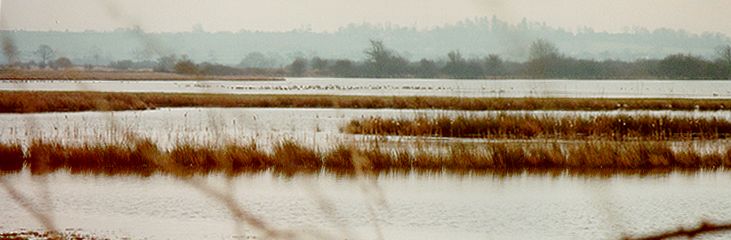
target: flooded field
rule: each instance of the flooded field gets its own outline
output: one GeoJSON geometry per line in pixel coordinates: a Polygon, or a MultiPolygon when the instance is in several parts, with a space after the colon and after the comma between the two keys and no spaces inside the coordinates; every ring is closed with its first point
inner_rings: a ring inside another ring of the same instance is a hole
{"type": "MultiPolygon", "coordinates": [[[[141,239],[266,239],[266,232],[254,224],[237,221],[229,202],[223,202],[210,191],[222,193],[236,205],[269,228],[304,239],[620,239],[625,236],[640,236],[685,227],[695,227],[702,221],[721,223],[731,222],[731,178],[726,168],[654,175],[634,175],[612,174],[595,177],[566,174],[458,175],[443,173],[421,173],[335,176],[324,172],[283,177],[269,170],[232,177],[215,174],[185,178],[157,173],[149,177],[85,175],[73,174],[60,170],[44,175],[31,175],[27,166],[22,172],[0,174],[5,191],[0,191],[0,232],[43,228],[41,224],[14,200],[7,188],[14,188],[29,200],[27,204],[49,216],[58,229],[75,230],[103,237],[141,239]]],[[[480,116],[517,115],[590,117],[595,116],[663,116],[731,120],[731,111],[616,110],[608,111],[482,111],[321,108],[161,108],[156,110],[101,112],[59,112],[16,114],[0,114],[0,142],[28,146],[33,139],[40,139],[67,144],[98,142],[124,143],[126,133],[147,139],[164,148],[183,143],[218,145],[233,142],[254,142],[265,147],[283,140],[292,140],[307,147],[327,149],[339,143],[365,143],[372,140],[402,148],[411,144],[435,144],[461,142],[504,142],[531,143],[582,141],[549,139],[505,139],[356,135],[341,131],[350,120],[374,117],[403,118],[450,116],[480,116]]],[[[296,78],[278,82],[207,81],[203,82],[160,81],[58,81],[0,82],[0,90],[79,90],[123,92],[171,92],[261,94],[299,94],[506,97],[731,98],[731,83],[711,81],[646,81],[482,80],[304,79],[296,78]]],[[[725,150],[731,141],[720,138],[704,140],[673,140],[674,151],[692,148],[711,151],[725,150]]],[[[727,239],[731,234],[704,235],[701,239],[727,239]]]]}
{"type": "Polygon", "coordinates": [[[263,240],[319,239],[346,240],[476,239],[623,240],[731,239],[731,29],[728,24],[731,1],[610,1],[510,1],[506,0],[422,1],[174,1],[7,1],[0,0],[0,225],[0,240],[164,240],[168,239],[263,240]]]}
{"type": "MultiPolygon", "coordinates": [[[[71,175],[61,172],[43,177],[22,172],[3,177],[10,183],[32,199],[35,206],[50,213],[59,229],[70,228],[113,238],[154,239],[242,239],[262,235],[257,230],[236,223],[225,206],[209,195],[204,194],[191,181],[230,193],[240,206],[270,227],[282,231],[291,231],[303,239],[591,239],[617,239],[629,235],[643,235],[682,227],[693,227],[701,221],[724,222],[731,218],[731,187],[731,176],[722,172],[703,172],[689,175],[675,174],[654,177],[616,176],[608,178],[583,178],[579,177],[522,175],[507,177],[435,175],[387,175],[363,178],[339,178],[325,174],[283,178],[266,173],[234,177],[211,176],[183,180],[166,176],[155,176],[147,178],[71,175]],[[44,202],[44,196],[50,196],[50,200],[44,202]]],[[[8,197],[6,192],[0,190],[0,230],[7,231],[19,226],[32,229],[41,226],[8,197]]],[[[731,234],[706,235],[699,239],[727,239],[731,234]]]]}
{"type": "Polygon", "coordinates": [[[572,97],[627,98],[731,98],[731,83],[726,81],[690,80],[686,81],[678,80],[458,80],[436,79],[351,79],[329,78],[289,78],[285,81],[103,81],[69,81],[65,80],[53,81],[0,81],[0,90],[96,91],[115,92],[219,93],[242,94],[316,94],[349,95],[408,96],[494,97],[572,97]]]}
{"type": "MultiPolygon", "coordinates": [[[[120,140],[120,135],[131,133],[141,137],[148,138],[163,146],[186,142],[204,144],[219,144],[234,141],[244,142],[253,141],[265,146],[275,141],[290,139],[309,145],[324,147],[337,143],[359,139],[363,139],[363,136],[345,134],[341,130],[350,120],[358,118],[381,117],[413,118],[420,116],[494,116],[500,114],[534,114],[538,116],[574,116],[587,117],[601,115],[613,115],[688,116],[702,118],[714,118],[731,120],[731,111],[471,111],[425,110],[363,109],[254,108],[168,108],[163,109],[139,111],[55,113],[13,114],[0,114],[0,142],[20,142],[25,145],[33,139],[57,140],[66,143],[78,143],[99,141],[112,142],[120,140]]],[[[408,141],[414,138],[391,136],[390,141],[408,141]]],[[[459,141],[485,141],[490,139],[462,139],[459,141]]],[[[451,139],[441,138],[446,141],[451,139]]]]}

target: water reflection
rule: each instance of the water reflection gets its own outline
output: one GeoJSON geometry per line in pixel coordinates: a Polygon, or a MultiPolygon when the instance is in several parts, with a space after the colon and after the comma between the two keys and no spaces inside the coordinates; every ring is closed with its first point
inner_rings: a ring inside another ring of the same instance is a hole
{"type": "MultiPolygon", "coordinates": [[[[723,170],[693,172],[665,172],[661,174],[631,175],[607,175],[600,178],[579,176],[564,172],[536,174],[529,172],[506,174],[456,174],[441,172],[384,173],[377,175],[357,176],[328,173],[284,175],[270,172],[236,175],[216,174],[181,178],[169,175],[133,176],[102,176],[77,174],[61,171],[46,175],[49,201],[43,201],[35,176],[26,171],[4,175],[2,179],[17,189],[41,209],[52,209],[55,222],[59,228],[77,228],[103,236],[160,239],[194,239],[263,236],[261,230],[250,223],[238,225],[228,206],[190,182],[230,196],[239,207],[273,229],[306,238],[373,239],[380,233],[387,239],[422,239],[426,238],[465,239],[620,239],[624,234],[642,235],[683,226],[694,226],[702,220],[720,222],[731,220],[731,187],[731,176],[723,170]]],[[[40,227],[36,220],[20,209],[4,191],[0,191],[0,230],[40,227]]]]}

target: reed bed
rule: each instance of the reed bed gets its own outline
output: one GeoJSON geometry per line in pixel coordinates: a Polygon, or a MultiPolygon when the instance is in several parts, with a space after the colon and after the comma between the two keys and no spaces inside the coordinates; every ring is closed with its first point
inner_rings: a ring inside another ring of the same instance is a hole
{"type": "MultiPolygon", "coordinates": [[[[716,152],[702,152],[691,148],[674,151],[668,144],[659,142],[627,142],[593,141],[582,142],[572,145],[562,145],[555,143],[531,145],[496,143],[482,143],[474,145],[458,144],[449,145],[443,152],[427,148],[409,149],[380,147],[377,143],[359,147],[349,144],[340,144],[328,150],[316,150],[289,140],[280,141],[267,151],[253,144],[231,144],[217,147],[200,145],[180,144],[168,150],[162,150],[148,140],[140,140],[130,144],[91,144],[68,146],[53,142],[34,141],[25,151],[21,158],[23,165],[36,175],[64,170],[74,173],[82,173],[106,175],[138,175],[147,176],[158,173],[186,176],[213,173],[235,174],[268,171],[290,175],[301,173],[317,173],[322,171],[348,175],[357,173],[374,174],[400,172],[451,172],[460,174],[481,173],[559,172],[568,171],[581,174],[601,174],[662,172],[676,170],[693,171],[731,167],[731,148],[716,152]]],[[[4,149],[16,149],[16,145],[0,145],[4,149]]],[[[8,170],[21,171],[16,166],[8,170]]]]}
{"type": "Polygon", "coordinates": [[[73,91],[69,92],[41,91],[0,91],[0,112],[7,113],[56,112],[139,110],[166,107],[259,107],[282,108],[343,108],[376,109],[388,108],[393,109],[437,109],[479,111],[486,110],[569,110],[582,111],[605,110],[706,110],[710,111],[727,110],[731,105],[731,100],[721,99],[606,99],[584,98],[470,98],[448,97],[416,97],[404,96],[400,97],[368,96],[299,95],[254,95],[175,93],[117,93],[73,91]]]}
{"type": "Polygon", "coordinates": [[[623,115],[603,115],[587,117],[575,116],[538,116],[529,114],[515,115],[501,113],[496,115],[474,116],[461,115],[456,117],[444,116],[429,117],[425,116],[418,116],[414,118],[394,118],[372,117],[351,120],[343,129],[344,132],[354,134],[421,136],[474,138],[523,139],[533,138],[554,139],[597,139],[620,140],[636,139],[643,140],[666,140],[721,139],[731,137],[731,122],[725,119],[681,116],[623,115]]]}

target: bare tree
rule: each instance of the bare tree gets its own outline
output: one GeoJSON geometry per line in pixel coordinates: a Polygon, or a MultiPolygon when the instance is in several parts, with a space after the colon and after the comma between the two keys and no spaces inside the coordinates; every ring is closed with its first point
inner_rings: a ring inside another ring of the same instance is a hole
{"type": "Polygon", "coordinates": [[[717,53],[720,59],[721,60],[729,64],[731,64],[731,45],[724,45],[726,46],[721,46],[717,48],[717,53]]]}
{"type": "Polygon", "coordinates": [[[175,73],[182,74],[191,75],[195,75],[200,73],[198,68],[195,63],[194,63],[186,57],[184,57],[184,59],[179,61],[174,65],[174,69],[175,73]]]}
{"type": "Polygon", "coordinates": [[[73,64],[71,60],[65,57],[60,57],[53,62],[53,67],[56,68],[66,69],[74,67],[73,66],[73,64]]]}
{"type": "Polygon", "coordinates": [[[503,62],[502,58],[498,55],[494,54],[490,54],[485,60],[485,73],[488,75],[495,76],[503,74],[503,62]]]}
{"type": "Polygon", "coordinates": [[[366,62],[371,72],[374,76],[387,77],[398,75],[405,71],[404,67],[407,65],[407,60],[397,54],[393,51],[385,47],[383,41],[377,40],[370,40],[370,47],[363,52],[367,55],[366,62]]]}
{"type": "Polygon", "coordinates": [[[301,76],[306,72],[307,64],[307,60],[303,58],[296,58],[288,67],[288,69],[291,75],[296,76],[301,76]]]}
{"type": "Polygon", "coordinates": [[[725,45],[717,48],[717,54],[719,58],[718,60],[726,67],[727,72],[727,76],[730,80],[731,78],[731,45],[725,45]]]}
{"type": "Polygon", "coordinates": [[[311,62],[311,68],[317,72],[320,73],[327,71],[329,64],[328,60],[320,58],[321,57],[313,57],[310,62],[311,62]]]}
{"type": "Polygon", "coordinates": [[[543,39],[538,39],[531,44],[529,52],[529,59],[525,66],[528,74],[533,77],[550,77],[558,75],[559,69],[558,62],[563,58],[560,54],[558,48],[552,43],[543,39]]]}
{"type": "Polygon", "coordinates": [[[178,61],[178,57],[177,56],[173,54],[174,55],[163,56],[158,59],[156,64],[153,69],[153,71],[158,72],[171,72],[175,71],[175,65],[176,65],[178,61]]]}
{"type": "Polygon", "coordinates": [[[34,53],[39,57],[40,61],[39,65],[40,64],[41,68],[45,68],[49,62],[50,61],[55,58],[55,53],[53,49],[49,46],[44,44],[45,45],[40,45],[38,49],[34,53]]]}
{"type": "Polygon", "coordinates": [[[18,61],[19,52],[17,48],[17,47],[12,39],[6,36],[3,36],[2,41],[2,47],[3,53],[6,57],[9,65],[15,65],[18,61]]]}
{"type": "Polygon", "coordinates": [[[389,60],[392,56],[392,52],[386,49],[382,41],[376,40],[370,40],[371,46],[363,52],[368,56],[366,60],[373,70],[374,73],[379,76],[385,75],[386,70],[389,60]]]}
{"type": "Polygon", "coordinates": [[[552,43],[546,40],[542,39],[538,39],[532,43],[530,47],[529,58],[531,60],[546,58],[554,58],[559,57],[559,51],[557,47],[552,43]]]}

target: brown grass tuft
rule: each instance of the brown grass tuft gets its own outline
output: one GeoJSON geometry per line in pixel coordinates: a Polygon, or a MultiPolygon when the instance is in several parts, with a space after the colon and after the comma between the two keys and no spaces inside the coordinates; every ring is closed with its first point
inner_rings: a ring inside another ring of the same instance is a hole
{"type": "Polygon", "coordinates": [[[251,143],[249,144],[240,146],[231,144],[225,147],[226,156],[230,163],[229,173],[247,172],[263,170],[274,164],[271,156],[259,149],[255,143],[251,143]]]}
{"type": "Polygon", "coordinates": [[[24,160],[23,152],[22,147],[18,144],[10,144],[6,145],[0,145],[0,172],[14,172],[19,171],[23,168],[24,160]]]}
{"type": "Polygon", "coordinates": [[[307,172],[314,172],[321,169],[322,161],[320,155],[317,151],[302,146],[291,140],[284,140],[274,146],[272,159],[274,159],[273,167],[275,171],[284,173],[307,172]]]}
{"type": "Polygon", "coordinates": [[[323,167],[329,169],[336,169],[340,172],[347,172],[351,173],[355,171],[356,163],[355,165],[353,155],[357,153],[353,151],[355,147],[342,144],[339,144],[332,150],[326,153],[323,159],[323,167]]]}
{"type": "Polygon", "coordinates": [[[210,147],[198,147],[188,144],[182,144],[174,147],[169,153],[170,162],[172,167],[185,173],[196,172],[208,173],[213,171],[222,169],[224,160],[224,152],[210,147]]]}

